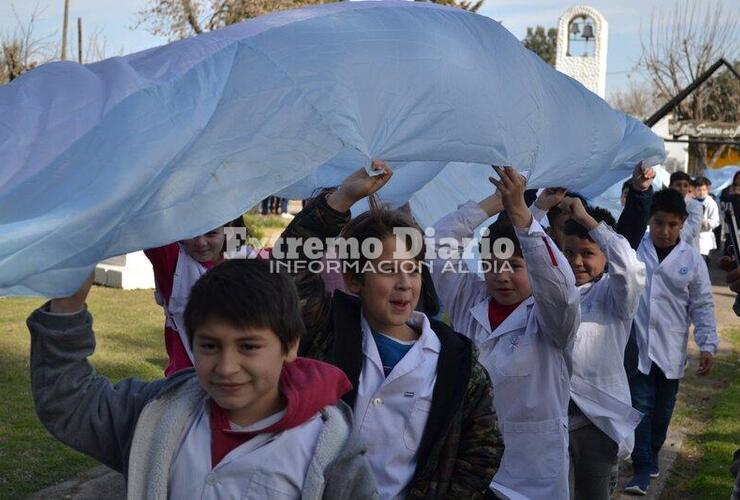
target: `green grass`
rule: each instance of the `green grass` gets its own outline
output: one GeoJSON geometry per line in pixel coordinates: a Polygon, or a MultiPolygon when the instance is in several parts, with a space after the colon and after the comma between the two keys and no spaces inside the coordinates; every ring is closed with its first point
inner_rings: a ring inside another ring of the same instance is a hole
{"type": "Polygon", "coordinates": [[[255,238],[259,239],[265,237],[266,229],[283,229],[288,225],[289,221],[277,215],[262,215],[256,212],[249,212],[244,214],[243,218],[249,231],[255,238]]]}
{"type": "Polygon", "coordinates": [[[723,330],[721,335],[731,343],[733,349],[718,357],[713,370],[707,377],[701,378],[691,373],[682,380],[679,392],[680,397],[674,421],[685,430],[686,436],[679,456],[661,498],[702,499],[728,499],[732,490],[733,479],[728,472],[734,451],[740,446],[740,329],[723,330]]]}
{"type": "MultiPolygon", "coordinates": [[[[0,409],[0,498],[21,498],[45,487],[71,478],[96,464],[96,462],[62,445],[45,430],[36,417],[30,392],[29,371],[30,336],[24,322],[31,311],[44,302],[38,299],[0,298],[0,383],[3,399],[0,409]]],[[[127,291],[93,287],[88,302],[93,317],[98,347],[92,361],[99,372],[115,381],[132,376],[150,380],[162,377],[166,359],[163,337],[164,318],[161,308],[155,304],[152,291],[127,291]]]]}

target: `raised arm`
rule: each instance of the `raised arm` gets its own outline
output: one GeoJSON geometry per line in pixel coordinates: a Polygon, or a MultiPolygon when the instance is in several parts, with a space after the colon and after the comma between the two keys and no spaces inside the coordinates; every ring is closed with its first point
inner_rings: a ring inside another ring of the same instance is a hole
{"type": "Polygon", "coordinates": [[[146,404],[157,395],[164,385],[164,380],[150,383],[129,379],[114,385],[96,372],[87,359],[94,352],[95,342],[92,326],[92,318],[85,308],[85,301],[92,282],[90,278],[74,296],[53,300],[32,313],[27,321],[31,337],[31,387],[37,413],[44,426],[58,439],[69,446],[92,457],[119,472],[125,472],[126,456],[138,416],[146,404]]]}
{"type": "Polygon", "coordinates": [[[605,254],[608,264],[609,285],[607,291],[607,299],[610,309],[618,318],[629,319],[633,317],[639,304],[639,300],[646,283],[646,274],[645,265],[637,257],[636,251],[632,249],[627,239],[616,233],[613,229],[603,222],[599,223],[590,215],[577,198],[567,198],[558,206],[573,219],[589,231],[589,235],[605,254]]]}
{"type": "Polygon", "coordinates": [[[501,180],[494,182],[501,192],[503,205],[512,222],[521,245],[535,304],[536,317],[542,331],[558,348],[565,348],[577,330],[580,320],[580,295],[575,284],[575,278],[566,259],[538,222],[534,221],[532,215],[524,201],[523,194],[526,182],[514,169],[508,167],[498,170],[501,180]]]}
{"type": "Polygon", "coordinates": [[[501,212],[503,207],[499,193],[495,193],[477,203],[472,201],[460,206],[458,210],[449,214],[441,219],[434,225],[436,241],[440,242],[440,246],[434,250],[434,257],[431,262],[431,274],[437,294],[447,313],[454,330],[464,330],[464,322],[469,318],[469,310],[486,297],[485,284],[473,270],[468,269],[462,259],[465,243],[473,238],[475,229],[489,218],[501,212]],[[465,269],[462,273],[459,269],[460,265],[465,269]]]}
{"type": "Polygon", "coordinates": [[[653,190],[651,184],[655,176],[654,170],[649,167],[643,167],[640,162],[634,169],[624,208],[617,224],[616,232],[625,237],[633,249],[637,249],[646,231],[652,202],[653,190]]]}

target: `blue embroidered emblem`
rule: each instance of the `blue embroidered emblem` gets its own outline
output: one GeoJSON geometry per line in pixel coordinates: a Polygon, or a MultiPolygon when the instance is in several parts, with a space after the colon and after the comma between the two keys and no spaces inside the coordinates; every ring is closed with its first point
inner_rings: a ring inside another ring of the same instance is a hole
{"type": "Polygon", "coordinates": [[[681,275],[686,275],[688,272],[688,267],[682,267],[679,272],[680,272],[681,275]]]}

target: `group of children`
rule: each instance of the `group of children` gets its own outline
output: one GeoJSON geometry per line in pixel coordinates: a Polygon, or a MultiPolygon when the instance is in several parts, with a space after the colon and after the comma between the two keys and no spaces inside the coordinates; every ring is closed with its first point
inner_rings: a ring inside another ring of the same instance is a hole
{"type": "Polygon", "coordinates": [[[377,255],[344,255],[344,291],[328,292],[320,274],[298,265],[295,273],[275,272],[267,259],[225,260],[224,229],[147,252],[154,265],[159,300],[166,310],[167,378],[149,383],[127,379],[113,386],[86,361],[95,348],[91,317],[85,306],[90,280],[74,296],[50,301],[30,316],[32,389],[40,419],[58,439],[127,475],[129,496],[152,498],[525,498],[534,499],[609,498],[611,475],[619,457],[631,452],[635,474],[627,489],[644,494],[658,469],[657,455],[663,443],[685,362],[689,326],[692,322],[702,355],[699,373],[708,373],[718,343],[708,276],[698,252],[687,242],[696,240],[702,223],[676,188],[651,193],[652,169],[636,167],[618,225],[610,214],[556,188],[543,190],[531,207],[525,201],[525,180],[512,167],[496,168],[495,193],[479,202],[469,202],[435,224],[437,241],[456,242],[457,247],[428,254],[426,246],[408,247],[393,232],[398,228],[421,230],[408,212],[377,206],[352,219],[349,208],[378,191],[393,175],[387,163],[372,161],[373,176],[362,169],[307,203],[277,241],[272,259],[311,261],[321,257],[298,244],[296,256],[285,250],[295,241],[335,238],[382,243],[377,255]],[[492,216],[498,216],[480,243],[481,257],[491,264],[482,277],[464,265],[462,243],[492,216]],[[509,253],[484,251],[502,240],[513,244],[509,253]],[[449,316],[447,323],[435,319],[439,301],[449,316]]]}

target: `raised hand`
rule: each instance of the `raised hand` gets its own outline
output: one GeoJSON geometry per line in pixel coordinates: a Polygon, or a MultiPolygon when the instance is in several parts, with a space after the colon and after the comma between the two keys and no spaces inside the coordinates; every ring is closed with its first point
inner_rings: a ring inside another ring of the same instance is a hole
{"type": "Polygon", "coordinates": [[[545,188],[538,196],[535,202],[535,206],[541,210],[548,211],[559,204],[564,198],[567,191],[566,188],[555,187],[553,188],[545,188]]]}
{"type": "Polygon", "coordinates": [[[641,161],[634,168],[631,181],[633,189],[639,192],[647,191],[656,175],[656,173],[652,167],[645,167],[641,161]]]}
{"type": "Polygon", "coordinates": [[[599,225],[588,213],[581,200],[576,197],[566,197],[558,204],[558,208],[566,215],[585,227],[590,230],[599,225]]]}
{"type": "Polygon", "coordinates": [[[69,297],[52,299],[50,305],[50,312],[55,313],[73,313],[78,312],[84,309],[85,302],[94,281],[94,272],[92,272],[75,293],[69,297]]]}
{"type": "Polygon", "coordinates": [[[362,199],[375,193],[387,183],[393,174],[392,168],[387,164],[381,160],[372,160],[371,165],[371,170],[381,173],[373,176],[369,175],[364,168],[359,169],[345,179],[337,190],[330,194],[327,198],[327,203],[334,209],[341,212],[345,212],[350,209],[353,204],[362,199]]]}
{"type": "Polygon", "coordinates": [[[501,199],[504,209],[507,213],[512,223],[515,227],[524,228],[530,226],[532,219],[532,215],[528,208],[524,199],[524,192],[526,188],[526,179],[522,176],[512,167],[502,167],[492,166],[499,176],[498,181],[492,177],[488,179],[496,186],[497,191],[501,193],[501,199]]]}

